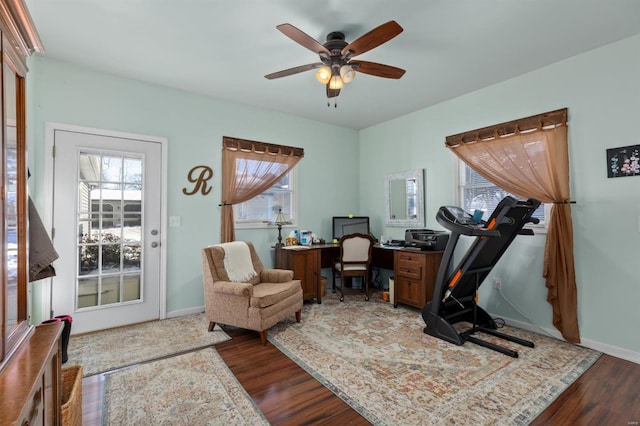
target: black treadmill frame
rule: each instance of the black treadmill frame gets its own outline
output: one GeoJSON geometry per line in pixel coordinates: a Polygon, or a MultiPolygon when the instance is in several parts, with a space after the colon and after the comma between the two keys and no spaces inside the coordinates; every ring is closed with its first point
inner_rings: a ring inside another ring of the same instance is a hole
{"type": "Polygon", "coordinates": [[[491,316],[476,303],[477,290],[517,235],[533,235],[532,229],[522,229],[528,223],[538,223],[538,219],[531,217],[541,203],[533,198],[522,202],[508,195],[500,202],[487,221],[474,222],[472,216],[457,207],[441,206],[436,217],[437,221],[451,232],[439,269],[433,299],[424,306],[422,315],[426,325],[423,332],[460,346],[468,341],[517,358],[518,352],[475,337],[475,332],[481,332],[529,347],[535,347],[532,342],[496,331],[497,325],[491,316]],[[461,235],[476,237],[456,268],[449,274],[455,248],[461,235]],[[472,324],[472,328],[459,333],[453,326],[459,322],[467,322],[472,324]]]}

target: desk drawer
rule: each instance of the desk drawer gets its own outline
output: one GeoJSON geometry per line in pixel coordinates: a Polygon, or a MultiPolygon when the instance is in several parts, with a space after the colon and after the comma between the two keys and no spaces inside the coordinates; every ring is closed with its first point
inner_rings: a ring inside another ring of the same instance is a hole
{"type": "Polygon", "coordinates": [[[422,263],[425,257],[421,252],[417,252],[401,250],[397,252],[397,260],[395,261],[402,262],[415,262],[422,263]]]}
{"type": "Polygon", "coordinates": [[[422,267],[421,265],[409,262],[400,262],[396,268],[396,272],[395,272],[398,276],[420,281],[422,278],[422,267]]]}
{"type": "Polygon", "coordinates": [[[420,281],[423,275],[423,262],[418,260],[404,259],[400,257],[396,266],[395,270],[395,274],[398,276],[420,281]]]}

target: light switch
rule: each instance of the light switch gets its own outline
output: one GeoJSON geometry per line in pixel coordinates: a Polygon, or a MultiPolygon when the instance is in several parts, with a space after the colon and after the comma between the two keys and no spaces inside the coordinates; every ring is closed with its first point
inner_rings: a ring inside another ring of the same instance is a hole
{"type": "Polygon", "coordinates": [[[180,227],[181,225],[181,216],[170,216],[169,219],[169,226],[172,227],[180,227]]]}

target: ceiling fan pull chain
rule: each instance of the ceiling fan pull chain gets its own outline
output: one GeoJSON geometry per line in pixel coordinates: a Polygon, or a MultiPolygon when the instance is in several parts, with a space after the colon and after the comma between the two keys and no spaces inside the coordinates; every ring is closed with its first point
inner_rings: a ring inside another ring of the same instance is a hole
{"type": "MultiPolygon", "coordinates": [[[[337,108],[337,100],[334,99],[334,108],[337,108]]],[[[330,107],[330,100],[328,100],[327,103],[327,107],[330,107]]]]}

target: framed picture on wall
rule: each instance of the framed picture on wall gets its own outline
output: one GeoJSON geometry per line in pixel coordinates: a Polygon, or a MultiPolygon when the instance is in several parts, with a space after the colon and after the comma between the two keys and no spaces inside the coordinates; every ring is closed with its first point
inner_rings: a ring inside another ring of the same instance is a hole
{"type": "Polygon", "coordinates": [[[606,151],[607,163],[607,174],[608,178],[626,177],[635,176],[640,176],[640,144],[631,146],[607,149],[606,151]]]}

